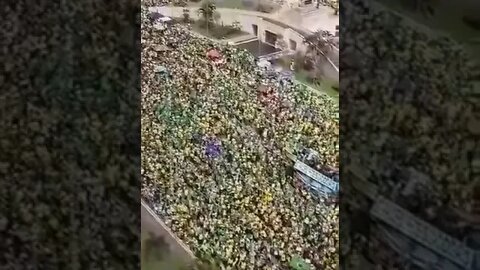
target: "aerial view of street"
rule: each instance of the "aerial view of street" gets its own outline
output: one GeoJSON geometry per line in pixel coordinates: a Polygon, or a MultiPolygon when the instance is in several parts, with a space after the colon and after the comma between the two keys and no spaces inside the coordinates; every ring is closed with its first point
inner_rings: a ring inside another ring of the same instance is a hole
{"type": "Polygon", "coordinates": [[[142,234],[144,238],[143,268],[160,269],[159,252],[154,252],[152,247],[159,246],[177,258],[191,258],[212,269],[335,269],[339,267],[338,195],[339,190],[338,25],[338,2],[206,0],[202,1],[142,1],[142,200],[142,234]],[[312,27],[312,21],[322,23],[312,27]]]}
{"type": "Polygon", "coordinates": [[[199,269],[339,269],[341,258],[345,269],[480,269],[479,178],[480,174],[479,67],[475,59],[480,50],[478,46],[479,16],[473,12],[475,1],[370,1],[356,0],[341,4],[345,16],[353,16],[341,28],[352,35],[340,42],[339,1],[249,0],[144,0],[142,7],[142,209],[142,229],[145,250],[142,265],[145,269],[160,269],[173,261],[199,269]],[[340,228],[339,198],[340,182],[339,129],[345,142],[341,148],[349,156],[342,160],[342,193],[346,199],[340,228]],[[339,99],[348,109],[340,118],[339,99]],[[347,58],[339,59],[339,41],[347,58]],[[342,65],[342,91],[339,87],[340,61],[342,65]],[[460,155],[450,149],[462,149],[468,154],[460,155]],[[450,24],[442,19],[448,13],[450,24]]]}

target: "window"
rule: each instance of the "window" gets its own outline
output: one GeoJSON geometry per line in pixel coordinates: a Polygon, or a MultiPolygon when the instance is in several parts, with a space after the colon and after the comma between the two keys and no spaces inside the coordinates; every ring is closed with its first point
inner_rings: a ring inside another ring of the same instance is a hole
{"type": "Polygon", "coordinates": [[[273,46],[274,46],[275,43],[276,45],[277,39],[277,35],[269,31],[265,31],[265,43],[269,44],[273,46]]]}
{"type": "Polygon", "coordinates": [[[258,36],[258,25],[254,24],[252,24],[253,32],[254,35],[257,36],[258,36]]]}

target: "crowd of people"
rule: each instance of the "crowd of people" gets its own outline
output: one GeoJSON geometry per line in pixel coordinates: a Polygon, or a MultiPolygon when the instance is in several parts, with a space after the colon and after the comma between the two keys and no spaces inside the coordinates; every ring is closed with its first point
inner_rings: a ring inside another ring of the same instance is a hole
{"type": "MultiPolygon", "coordinates": [[[[360,0],[345,4],[342,11],[348,19],[342,25],[342,39],[341,56],[341,105],[349,109],[341,112],[342,145],[340,152],[348,153],[342,161],[344,169],[354,165],[362,170],[362,175],[367,175],[369,180],[377,185],[383,195],[395,201],[419,217],[440,226],[442,230],[456,235],[446,227],[454,228],[453,223],[460,223],[459,218],[445,217],[446,209],[459,209],[472,212],[476,200],[474,192],[479,179],[474,170],[475,154],[479,152],[480,117],[478,96],[473,95],[475,65],[465,50],[453,40],[423,31],[417,26],[406,23],[404,19],[388,11],[375,8],[360,0]],[[400,196],[410,180],[415,179],[421,180],[407,197],[400,196]]],[[[347,174],[341,176],[355,182],[355,175],[347,174]]]]}
{"type": "Polygon", "coordinates": [[[287,155],[303,147],[317,150],[321,164],[339,168],[338,146],[339,124],[337,103],[327,96],[312,92],[287,80],[268,79],[249,52],[231,46],[219,44],[193,36],[182,25],[174,25],[162,30],[154,29],[146,9],[142,9],[142,196],[174,232],[201,258],[210,258],[227,269],[284,269],[292,258],[300,257],[317,269],[338,269],[338,205],[325,205],[295,183],[293,175],[293,162],[287,155]],[[224,61],[214,61],[208,57],[212,51],[224,61]]]}

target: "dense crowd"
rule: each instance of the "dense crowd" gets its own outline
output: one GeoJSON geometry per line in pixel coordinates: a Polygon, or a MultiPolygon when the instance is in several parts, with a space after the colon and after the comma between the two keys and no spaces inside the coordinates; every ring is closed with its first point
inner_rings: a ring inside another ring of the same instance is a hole
{"type": "Polygon", "coordinates": [[[267,79],[251,54],[246,51],[192,36],[183,26],[175,25],[163,30],[153,29],[147,10],[142,11],[142,196],[186,244],[201,258],[210,258],[229,269],[281,269],[295,256],[301,257],[318,269],[338,269],[338,205],[326,206],[296,185],[293,176],[293,161],[288,158],[288,153],[302,147],[312,148],[320,153],[320,163],[338,168],[338,105],[327,96],[317,94],[287,80],[267,79]],[[207,56],[207,51],[217,50],[224,62],[216,65],[207,56]]]}
{"type": "MultiPolygon", "coordinates": [[[[378,186],[383,195],[395,201],[419,217],[435,224],[443,230],[456,236],[455,228],[459,218],[447,217],[448,209],[460,209],[467,212],[473,212],[475,197],[475,187],[479,180],[474,168],[475,156],[480,150],[480,116],[478,96],[472,95],[475,66],[470,60],[468,54],[453,40],[420,30],[418,26],[407,24],[400,16],[369,6],[363,0],[344,4],[343,13],[350,19],[343,22],[341,31],[349,35],[342,36],[341,59],[341,104],[347,110],[341,110],[342,145],[341,153],[348,153],[341,162],[345,169],[353,165],[378,186]],[[412,179],[419,179],[418,183],[405,197],[402,193],[412,179]]],[[[352,181],[357,178],[353,175],[342,175],[352,181]]]]}

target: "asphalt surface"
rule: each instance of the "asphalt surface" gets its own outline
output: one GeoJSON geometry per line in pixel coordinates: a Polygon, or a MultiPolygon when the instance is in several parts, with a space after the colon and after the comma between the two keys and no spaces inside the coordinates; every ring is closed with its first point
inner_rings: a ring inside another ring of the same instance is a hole
{"type": "Polygon", "coordinates": [[[141,225],[142,233],[146,232],[151,233],[157,236],[163,237],[169,246],[170,253],[176,257],[186,262],[190,262],[194,257],[193,253],[189,249],[189,248],[180,241],[174,234],[154,213],[142,200],[141,211],[141,225]]]}

